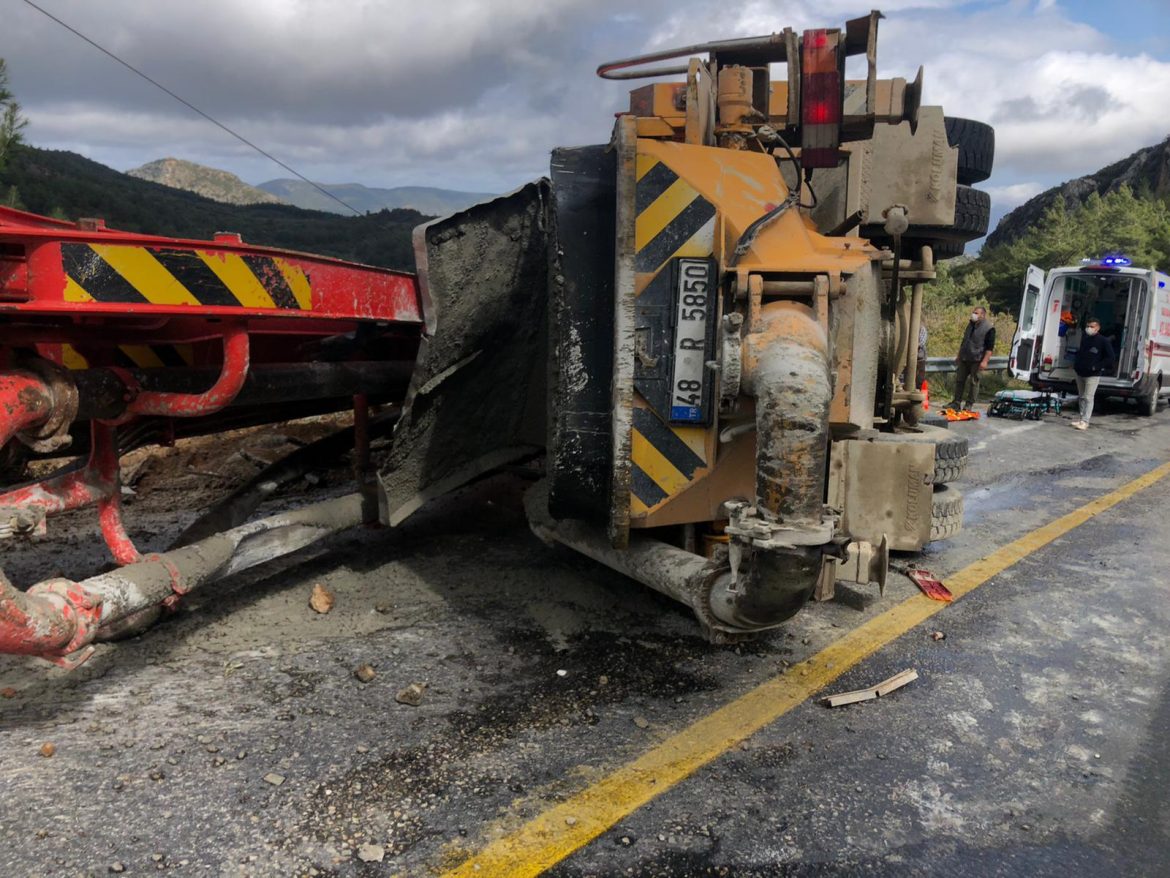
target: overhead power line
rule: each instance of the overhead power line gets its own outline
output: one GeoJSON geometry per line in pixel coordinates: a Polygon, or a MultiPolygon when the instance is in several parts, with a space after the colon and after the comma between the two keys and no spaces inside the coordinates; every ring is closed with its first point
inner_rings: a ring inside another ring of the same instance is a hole
{"type": "Polygon", "coordinates": [[[212,123],[231,136],[273,162],[299,179],[307,183],[326,196],[356,214],[361,216],[361,212],[285,163],[190,102],[67,23],[43,8],[31,0],[23,0],[26,4],[64,28],[191,110],[212,123]]]}

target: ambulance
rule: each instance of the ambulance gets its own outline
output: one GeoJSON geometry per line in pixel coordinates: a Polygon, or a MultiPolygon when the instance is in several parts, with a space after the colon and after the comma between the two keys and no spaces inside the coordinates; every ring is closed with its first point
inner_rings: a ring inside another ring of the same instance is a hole
{"type": "Polygon", "coordinates": [[[1113,372],[1101,377],[1097,398],[1116,397],[1134,399],[1143,414],[1152,415],[1170,386],[1170,277],[1161,271],[1133,267],[1126,256],[1110,255],[1077,266],[1056,268],[1046,273],[1034,265],[1027,270],[1017,329],[1008,366],[1015,377],[1028,382],[1035,390],[1076,392],[1074,364],[1087,321],[1095,317],[1100,323],[1102,335],[1110,339],[1118,360],[1113,372]]]}

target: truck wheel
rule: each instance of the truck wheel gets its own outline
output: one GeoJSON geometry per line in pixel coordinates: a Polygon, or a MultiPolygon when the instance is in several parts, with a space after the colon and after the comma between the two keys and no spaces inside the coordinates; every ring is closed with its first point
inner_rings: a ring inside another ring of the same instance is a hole
{"type": "Polygon", "coordinates": [[[1161,380],[1160,375],[1148,394],[1139,398],[1139,409],[1141,414],[1148,417],[1155,415],[1157,410],[1160,394],[1161,380]]]}
{"type": "Polygon", "coordinates": [[[965,437],[948,437],[961,441],[936,442],[934,485],[943,485],[961,479],[967,464],[968,443],[965,437]]]}
{"type": "MultiPolygon", "coordinates": [[[[954,224],[948,226],[910,225],[902,240],[902,254],[913,258],[918,248],[924,245],[931,245],[935,259],[947,259],[963,254],[966,242],[987,235],[991,210],[991,202],[989,193],[960,184],[956,189],[956,211],[954,224]]],[[[881,227],[863,227],[862,233],[878,245],[892,248],[893,244],[881,227]]]]}
{"type": "Polygon", "coordinates": [[[912,432],[880,433],[875,441],[929,443],[935,445],[935,468],[933,482],[936,486],[959,480],[965,471],[968,454],[968,441],[966,437],[955,434],[945,428],[927,425],[921,425],[912,432]]]}
{"type": "Polygon", "coordinates": [[[959,149],[958,162],[958,183],[969,185],[981,182],[989,178],[993,167],[995,148],[995,131],[991,126],[975,120],[948,116],[944,121],[949,145],[959,149]]]}
{"type": "Polygon", "coordinates": [[[925,244],[931,246],[934,259],[939,260],[954,258],[963,255],[965,251],[965,242],[945,241],[924,241],[919,243],[919,247],[925,244]]]}
{"type": "Polygon", "coordinates": [[[963,497],[959,490],[947,485],[936,485],[933,492],[930,542],[947,539],[956,535],[961,531],[963,522],[963,497]]]}
{"type": "Polygon", "coordinates": [[[956,189],[956,211],[954,224],[949,226],[917,226],[911,225],[906,234],[908,238],[919,240],[923,243],[939,242],[934,244],[953,242],[966,242],[986,235],[989,225],[991,209],[991,199],[987,192],[960,184],[956,189]]]}

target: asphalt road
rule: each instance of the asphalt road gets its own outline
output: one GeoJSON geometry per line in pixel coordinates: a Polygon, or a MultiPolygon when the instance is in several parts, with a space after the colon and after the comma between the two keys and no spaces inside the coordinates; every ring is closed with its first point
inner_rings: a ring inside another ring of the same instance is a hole
{"type": "MultiPolygon", "coordinates": [[[[521,483],[500,479],[467,491],[394,531],[354,531],[304,555],[245,574],[194,598],[183,612],[139,638],[108,646],[72,675],[37,661],[0,658],[0,723],[0,876],[188,873],[194,875],[441,875],[496,841],[522,837],[527,823],[612,779],[613,773],[760,685],[800,685],[800,665],[917,593],[896,575],[883,598],[870,589],[841,589],[835,602],[810,606],[782,631],[737,649],[708,646],[685,611],[583,558],[545,548],[527,533],[519,506],[521,483]],[[335,593],[335,608],[320,616],[307,606],[315,582],[335,593]],[[395,694],[412,681],[427,684],[417,707],[398,703],[395,694]],[[364,662],[377,671],[365,684],[352,674],[364,662]]],[[[606,797],[564,823],[605,819],[612,827],[581,847],[568,844],[551,875],[1155,875],[1170,869],[1170,603],[1166,600],[1168,478],[1090,518],[851,666],[827,691],[867,686],[907,667],[920,679],[882,700],[832,710],[804,699],[741,743],[711,739],[712,755],[638,809],[606,797]]],[[[1037,424],[984,420],[955,426],[972,438],[965,530],[921,559],[943,578],[1170,460],[1170,412],[1147,419],[1107,406],[1084,434],[1051,417],[1037,424]]],[[[81,533],[52,561],[61,571],[85,575],[101,561],[94,538],[81,533]]],[[[161,547],[187,520],[155,511],[131,521],[161,547]]],[[[5,568],[26,578],[46,557],[12,551],[5,568]]]]}

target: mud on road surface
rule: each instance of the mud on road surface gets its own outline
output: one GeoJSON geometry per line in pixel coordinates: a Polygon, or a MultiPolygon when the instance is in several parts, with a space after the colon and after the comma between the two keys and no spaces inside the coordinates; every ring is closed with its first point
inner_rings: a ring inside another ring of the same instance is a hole
{"type": "MultiPolygon", "coordinates": [[[[0,875],[158,874],[244,875],[435,875],[542,812],[915,592],[896,575],[883,599],[870,589],[840,587],[835,602],[810,606],[780,631],[739,647],[711,647],[684,609],[571,552],[546,547],[529,534],[520,505],[527,479],[502,474],[432,505],[398,529],[357,529],[199,592],[176,614],[142,636],[107,646],[73,674],[32,659],[0,658],[3,817],[0,821],[0,875]],[[333,608],[322,615],[308,605],[315,584],[333,594],[333,608]],[[410,684],[419,684],[416,706],[396,699],[410,684]]],[[[831,711],[807,702],[697,772],[551,869],[561,875],[936,874],[939,862],[957,874],[1066,874],[1086,869],[1136,875],[1170,851],[1170,818],[1155,791],[1170,782],[1169,755],[1154,733],[1166,712],[1170,659],[1159,522],[1170,489],[1161,484],[1046,548],[848,671],[835,691],[869,685],[905,667],[917,667],[921,679],[885,700],[831,711]]],[[[974,448],[967,480],[967,527],[960,537],[932,548],[925,562],[945,576],[1019,535],[1118,486],[1169,457],[1170,415],[1141,419],[1121,410],[1100,416],[1084,435],[1052,417],[1037,425],[987,421],[960,425],[974,448]]],[[[142,461],[127,514],[130,531],[147,551],[163,548],[212,498],[286,450],[328,428],[316,422],[240,434],[129,459],[127,474],[142,461]]],[[[53,574],[88,576],[107,562],[90,518],[76,515],[50,522],[50,543],[5,548],[3,566],[22,586],[53,574]]],[[[348,490],[345,460],[264,511],[348,490]]]]}

